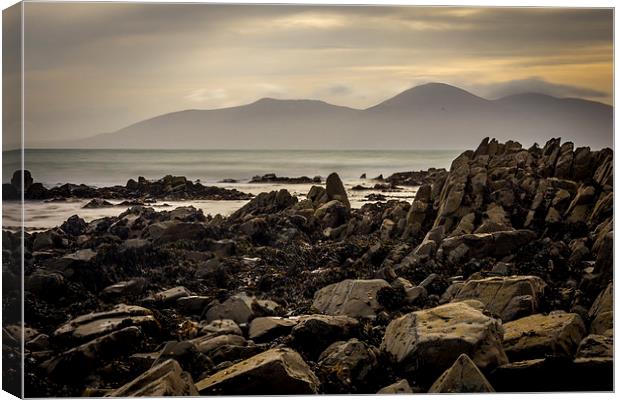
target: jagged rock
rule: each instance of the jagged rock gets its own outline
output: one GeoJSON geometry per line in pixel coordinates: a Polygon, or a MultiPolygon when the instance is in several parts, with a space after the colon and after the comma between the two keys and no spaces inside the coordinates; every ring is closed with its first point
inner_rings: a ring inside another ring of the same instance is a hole
{"type": "Polygon", "coordinates": [[[603,334],[609,330],[613,330],[613,285],[611,282],[598,296],[589,311],[588,316],[591,322],[590,325],[590,333],[597,334],[603,334]]]}
{"type": "Polygon", "coordinates": [[[293,196],[285,189],[281,189],[280,191],[265,192],[258,195],[245,205],[235,212],[229,217],[232,220],[247,218],[250,215],[256,216],[266,214],[274,214],[283,210],[297,203],[297,198],[293,196]]]}
{"type": "Polygon", "coordinates": [[[444,372],[434,383],[429,390],[429,393],[473,393],[494,392],[493,388],[471,359],[465,354],[461,354],[451,367],[444,372]]]}
{"type": "Polygon", "coordinates": [[[502,346],[503,331],[499,321],[484,315],[481,311],[484,306],[474,299],[461,302],[445,304],[437,307],[407,314],[390,322],[386,330],[381,347],[401,368],[434,377],[449,367],[461,353],[469,355],[477,366],[484,369],[491,368],[508,362],[502,346]]]}
{"type": "Polygon", "coordinates": [[[537,312],[546,285],[542,279],[534,276],[512,276],[510,277],[494,277],[477,280],[470,280],[465,283],[454,297],[452,301],[456,302],[468,299],[475,299],[481,301],[487,310],[496,315],[504,322],[510,321],[537,312]]]}
{"type": "Polygon", "coordinates": [[[409,394],[414,392],[405,378],[395,383],[387,386],[379,390],[376,394],[409,394]]]}
{"type": "Polygon", "coordinates": [[[156,328],[158,324],[151,311],[143,307],[121,304],[116,306],[112,310],[102,312],[92,313],[80,316],[59,327],[52,335],[59,340],[86,341],[123,328],[129,326],[137,326],[147,330],[156,328]]]}
{"type": "Polygon", "coordinates": [[[489,257],[500,258],[513,253],[519,248],[535,239],[536,236],[534,232],[529,230],[515,230],[513,231],[503,231],[491,233],[469,234],[451,237],[443,240],[440,245],[438,252],[451,263],[456,263],[466,257],[471,258],[480,258],[489,257]]]}
{"type": "Polygon", "coordinates": [[[88,209],[103,208],[112,207],[115,205],[103,199],[93,199],[81,208],[88,209]]]}
{"type": "Polygon", "coordinates": [[[226,335],[219,335],[215,336],[211,335],[208,335],[190,340],[190,342],[194,344],[199,351],[204,354],[209,355],[215,351],[219,348],[226,345],[245,346],[247,342],[244,337],[231,334],[226,335]]]}
{"type": "Polygon", "coordinates": [[[356,318],[359,317],[372,317],[381,309],[381,305],[377,301],[377,293],[380,289],[391,286],[387,282],[381,279],[365,280],[356,280],[349,279],[327,286],[315,292],[312,306],[320,312],[329,315],[344,315],[356,318]]]}
{"type": "Polygon", "coordinates": [[[145,304],[163,304],[161,305],[170,304],[176,302],[179,298],[184,297],[190,296],[191,294],[188,289],[182,286],[178,286],[173,288],[156,293],[143,300],[145,304]]]}
{"type": "Polygon", "coordinates": [[[323,384],[338,392],[350,392],[352,388],[358,387],[366,382],[373,371],[378,365],[378,353],[377,349],[355,338],[346,342],[342,341],[333,343],[319,356],[318,365],[319,370],[324,379],[323,384]]]}
{"type": "Polygon", "coordinates": [[[198,392],[189,373],[183,371],[177,361],[173,360],[168,360],[155,366],[125,385],[107,394],[106,397],[141,397],[145,396],[152,397],[175,396],[198,396],[198,392]]]}
{"type": "Polygon", "coordinates": [[[202,313],[210,303],[213,299],[211,297],[203,296],[191,295],[182,297],[176,299],[176,308],[181,311],[188,314],[201,315],[202,313]]]}
{"type": "Polygon", "coordinates": [[[249,330],[249,338],[255,341],[260,342],[270,341],[277,337],[288,334],[298,322],[296,320],[278,317],[260,317],[252,320],[249,330]]]}
{"type": "Polygon", "coordinates": [[[86,222],[81,218],[77,215],[72,215],[61,225],[61,229],[66,233],[70,235],[77,236],[81,235],[85,230],[87,226],[86,222]]]}
{"type": "Polygon", "coordinates": [[[193,241],[201,240],[206,237],[207,231],[205,227],[202,223],[168,221],[171,223],[163,229],[155,241],[159,244],[162,244],[174,242],[182,240],[193,241]]]}
{"type": "Polygon", "coordinates": [[[121,281],[107,287],[102,290],[101,295],[109,297],[114,297],[130,295],[134,294],[135,295],[139,294],[145,289],[146,285],[146,280],[143,278],[136,278],[126,281],[121,281]]]}
{"type": "Polygon", "coordinates": [[[336,173],[331,173],[326,180],[326,193],[329,200],[337,200],[341,202],[348,210],[352,206],[350,205],[346,191],[342,182],[339,177],[336,173]]]}
{"type": "Polygon", "coordinates": [[[228,319],[223,319],[219,320],[214,320],[207,324],[201,327],[200,332],[201,334],[215,336],[232,334],[235,335],[242,336],[242,332],[240,328],[235,321],[228,319]]]}
{"type": "Polygon", "coordinates": [[[581,318],[578,314],[556,311],[548,315],[536,314],[513,321],[504,324],[504,348],[511,361],[539,358],[548,355],[572,357],[579,343],[586,333],[585,327],[581,318]]]}
{"type": "Polygon", "coordinates": [[[332,200],[319,207],[314,213],[314,217],[321,221],[322,226],[329,228],[335,228],[347,222],[349,215],[349,209],[342,203],[338,200],[332,200]]]}
{"type": "Polygon", "coordinates": [[[320,383],[314,374],[298,353],[288,348],[277,348],[266,351],[218,372],[198,382],[196,386],[202,395],[214,394],[243,395],[314,394],[318,392],[320,383]]]}

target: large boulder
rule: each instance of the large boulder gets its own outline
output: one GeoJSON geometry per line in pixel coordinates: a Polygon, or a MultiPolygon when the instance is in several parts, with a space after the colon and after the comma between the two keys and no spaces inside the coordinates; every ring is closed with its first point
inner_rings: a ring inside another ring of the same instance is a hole
{"type": "Polygon", "coordinates": [[[451,367],[444,372],[433,384],[429,390],[429,393],[471,393],[494,392],[493,388],[471,359],[466,354],[461,354],[451,367]]]}
{"type": "Polygon", "coordinates": [[[298,323],[291,331],[294,347],[313,357],[318,356],[326,347],[335,342],[349,339],[357,334],[359,326],[359,322],[355,319],[345,316],[309,315],[297,317],[298,323]]]}
{"type": "Polygon", "coordinates": [[[501,231],[490,233],[478,233],[455,236],[444,239],[441,243],[438,252],[450,263],[458,263],[464,259],[475,258],[483,258],[488,257],[501,258],[514,253],[518,249],[534,240],[537,235],[532,231],[524,229],[520,230],[501,231]]]}
{"type": "Polygon", "coordinates": [[[257,342],[263,342],[272,340],[280,336],[288,334],[298,322],[297,320],[279,317],[260,317],[252,320],[249,330],[249,338],[257,342]]]}
{"type": "Polygon", "coordinates": [[[414,392],[406,379],[403,379],[399,381],[385,387],[384,387],[377,392],[377,394],[409,394],[414,392]]]}
{"type": "Polygon", "coordinates": [[[177,361],[171,359],[155,366],[125,385],[107,394],[106,397],[141,397],[186,396],[198,396],[198,392],[189,373],[183,371],[177,361]]]}
{"type": "Polygon", "coordinates": [[[196,386],[202,395],[214,395],[218,394],[235,395],[280,395],[303,394],[317,394],[320,382],[298,353],[288,348],[275,348],[259,354],[216,373],[198,382],[196,386]]]}
{"type": "Polygon", "coordinates": [[[513,321],[504,324],[504,348],[511,361],[540,358],[549,355],[571,357],[575,354],[576,349],[586,332],[585,326],[579,314],[556,311],[548,315],[536,314],[513,321]]]}
{"type": "Polygon", "coordinates": [[[613,285],[611,282],[598,296],[588,312],[588,316],[590,320],[590,332],[594,334],[605,334],[605,333],[613,330],[613,285]]]}
{"type": "Polygon", "coordinates": [[[326,180],[326,193],[329,200],[338,200],[343,204],[349,209],[351,208],[346,191],[342,182],[338,175],[335,173],[331,173],[326,180]]]}
{"type": "Polygon", "coordinates": [[[475,299],[481,301],[487,310],[496,315],[504,322],[510,321],[537,312],[546,285],[543,280],[535,276],[512,276],[508,277],[494,277],[475,280],[468,280],[461,288],[452,301],[456,302],[468,299],[475,299]]]}
{"type": "Polygon", "coordinates": [[[483,304],[474,300],[467,300],[462,302],[445,304],[434,308],[410,313],[394,320],[387,326],[381,347],[391,358],[394,362],[407,371],[415,371],[433,378],[450,367],[461,354],[467,354],[479,368],[489,369],[508,362],[502,344],[503,330],[500,321],[482,314],[483,304]]]}
{"type": "Polygon", "coordinates": [[[337,283],[329,285],[317,291],[314,296],[314,300],[312,306],[320,312],[329,315],[346,315],[354,318],[365,317],[374,317],[377,311],[381,310],[381,306],[377,300],[377,293],[380,289],[391,286],[386,281],[381,279],[365,280],[356,280],[348,279],[337,283]]]}
{"type": "Polygon", "coordinates": [[[347,222],[350,211],[343,203],[338,200],[331,200],[318,208],[314,213],[314,217],[319,220],[322,226],[328,228],[335,228],[347,222]]]}

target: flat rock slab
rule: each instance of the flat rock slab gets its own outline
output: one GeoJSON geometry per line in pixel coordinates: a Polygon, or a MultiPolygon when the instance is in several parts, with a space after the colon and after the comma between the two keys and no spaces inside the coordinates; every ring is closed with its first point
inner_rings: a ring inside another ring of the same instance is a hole
{"type": "Polygon", "coordinates": [[[446,304],[434,308],[410,313],[394,320],[387,327],[381,347],[394,361],[407,371],[416,371],[434,379],[453,364],[462,353],[468,355],[478,367],[483,369],[492,368],[508,362],[507,358],[502,346],[503,329],[499,320],[487,316],[482,313],[483,304],[472,299],[463,302],[446,304]]]}
{"type": "Polygon", "coordinates": [[[189,373],[183,371],[177,361],[173,360],[168,360],[153,367],[132,381],[121,387],[107,394],[106,397],[142,397],[146,396],[151,397],[176,396],[198,396],[198,392],[189,373]]]}
{"type": "Polygon", "coordinates": [[[494,277],[476,280],[470,280],[465,283],[453,299],[453,303],[468,299],[475,299],[481,301],[489,312],[500,317],[503,322],[510,321],[537,312],[546,284],[541,278],[534,276],[512,276],[508,277],[494,277]]]}
{"type": "Polygon", "coordinates": [[[348,279],[337,283],[326,286],[315,293],[312,306],[320,312],[329,315],[346,315],[354,318],[365,317],[374,317],[377,311],[383,309],[377,300],[377,292],[384,287],[391,287],[386,281],[381,279],[363,280],[356,280],[348,279]]]}
{"type": "Polygon", "coordinates": [[[72,339],[76,341],[87,341],[128,326],[137,326],[145,328],[154,328],[159,325],[151,311],[143,307],[121,304],[108,311],[88,314],[80,316],[70,321],[56,330],[53,334],[54,337],[61,339],[72,339]]]}
{"type": "Polygon", "coordinates": [[[449,369],[444,372],[435,382],[430,388],[429,393],[473,393],[494,392],[493,388],[471,359],[467,355],[462,354],[449,369]]]}
{"type": "Polygon", "coordinates": [[[269,341],[286,334],[290,333],[292,329],[298,322],[297,320],[278,317],[259,317],[252,320],[249,330],[249,338],[257,342],[269,341]]]}
{"type": "Polygon", "coordinates": [[[536,238],[536,234],[531,230],[524,230],[501,231],[490,233],[475,233],[456,236],[445,239],[441,242],[439,250],[449,262],[456,263],[467,258],[482,258],[489,257],[500,258],[514,253],[515,250],[532,241],[536,238]]]}
{"type": "Polygon", "coordinates": [[[586,331],[583,321],[577,313],[554,312],[547,315],[537,314],[526,317],[504,324],[504,346],[506,353],[511,361],[541,358],[550,355],[572,357],[586,331]]]}
{"type": "Polygon", "coordinates": [[[302,394],[317,394],[320,382],[298,353],[288,348],[281,348],[266,351],[234,365],[198,382],[196,385],[201,395],[214,394],[241,395],[279,395],[302,394]]]}

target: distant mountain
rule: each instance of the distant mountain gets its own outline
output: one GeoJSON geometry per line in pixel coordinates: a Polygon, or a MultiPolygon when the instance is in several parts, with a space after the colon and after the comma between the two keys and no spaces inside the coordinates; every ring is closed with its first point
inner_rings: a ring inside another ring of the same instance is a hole
{"type": "Polygon", "coordinates": [[[58,143],[53,147],[92,148],[139,148],[272,149],[445,149],[471,148],[487,135],[501,140],[516,140],[528,146],[535,142],[542,144],[552,137],[573,141],[576,146],[611,147],[613,134],[613,106],[581,99],[563,99],[536,93],[529,93],[509,96],[496,100],[488,100],[456,87],[439,83],[432,83],[412,88],[368,109],[360,110],[338,106],[315,100],[279,100],[266,98],[247,105],[213,110],[188,110],[166,114],[136,123],[117,131],[66,143],[58,143]]]}

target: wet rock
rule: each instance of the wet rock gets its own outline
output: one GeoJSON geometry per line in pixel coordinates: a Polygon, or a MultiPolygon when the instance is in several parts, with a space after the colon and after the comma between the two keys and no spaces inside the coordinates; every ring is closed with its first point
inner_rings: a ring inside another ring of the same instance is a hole
{"type": "Polygon", "coordinates": [[[283,210],[297,203],[297,198],[292,196],[286,189],[282,189],[279,191],[274,191],[267,193],[262,193],[258,195],[245,205],[231,215],[229,219],[234,220],[245,218],[249,215],[257,216],[267,214],[274,214],[283,210]]]}
{"type": "Polygon", "coordinates": [[[503,331],[500,322],[483,314],[480,310],[484,307],[482,303],[472,300],[447,304],[430,309],[410,313],[391,321],[386,330],[381,347],[400,367],[407,371],[415,371],[433,378],[451,366],[460,354],[467,354],[479,368],[489,369],[508,362],[502,346],[503,331]]]}
{"type": "Polygon", "coordinates": [[[475,393],[494,392],[493,388],[471,359],[466,354],[461,354],[451,367],[444,372],[434,383],[429,390],[429,393],[475,393]]]}
{"type": "Polygon", "coordinates": [[[143,292],[146,286],[147,281],[143,278],[136,278],[126,281],[121,281],[107,287],[102,290],[101,294],[106,297],[111,298],[130,295],[138,295],[143,292]]]}
{"type": "Polygon", "coordinates": [[[346,191],[342,182],[339,177],[336,173],[331,173],[326,180],[326,193],[329,200],[337,200],[343,204],[348,210],[352,206],[350,205],[346,191]]]}
{"type": "Polygon", "coordinates": [[[196,386],[202,395],[223,393],[236,395],[314,394],[318,392],[320,383],[314,374],[298,353],[288,348],[280,348],[266,351],[218,372],[198,382],[196,386]]]}
{"type": "Polygon", "coordinates": [[[78,317],[61,326],[53,333],[53,337],[61,340],[86,341],[123,328],[129,326],[137,326],[147,330],[151,330],[157,328],[158,324],[151,311],[143,307],[121,304],[108,311],[87,314],[78,317]]]}
{"type": "Polygon", "coordinates": [[[236,335],[230,334],[225,335],[218,335],[216,336],[208,335],[191,340],[191,341],[201,353],[208,355],[215,351],[219,348],[226,345],[245,346],[247,343],[244,337],[236,335]]]}
{"type": "Polygon", "coordinates": [[[151,397],[174,396],[197,396],[198,392],[189,373],[183,371],[178,363],[174,360],[169,360],[155,366],[132,381],[117,389],[107,394],[106,397],[131,397],[146,396],[151,397]]]}
{"type": "Polygon", "coordinates": [[[206,308],[212,300],[212,297],[202,296],[198,296],[193,295],[181,297],[176,300],[176,308],[181,311],[187,314],[201,315],[206,308]]]}
{"type": "Polygon", "coordinates": [[[496,315],[504,322],[510,321],[537,312],[544,293],[544,289],[546,285],[542,279],[534,276],[513,276],[511,277],[494,277],[477,280],[470,280],[465,283],[454,297],[452,301],[456,302],[468,299],[475,299],[481,301],[487,310],[496,315]]]}
{"type": "Polygon", "coordinates": [[[526,317],[504,324],[504,348],[511,361],[539,358],[549,355],[572,357],[586,332],[584,324],[580,316],[576,314],[556,311],[547,315],[537,314],[526,317]]]}
{"type": "Polygon", "coordinates": [[[518,249],[530,242],[534,240],[536,236],[534,232],[529,230],[516,230],[512,231],[504,231],[489,233],[470,234],[451,237],[443,240],[441,243],[439,251],[448,262],[453,263],[457,263],[466,258],[480,258],[489,257],[500,258],[512,254],[518,249]]]}
{"type": "Polygon", "coordinates": [[[89,209],[103,208],[112,207],[115,205],[103,199],[93,199],[83,206],[82,208],[89,209]]]}
{"type": "Polygon", "coordinates": [[[406,379],[403,379],[395,383],[387,386],[379,390],[376,394],[409,394],[414,392],[406,379]]]}
{"type": "Polygon", "coordinates": [[[235,321],[228,319],[221,319],[219,320],[214,320],[207,324],[201,327],[200,332],[201,334],[213,336],[226,335],[231,334],[235,335],[242,336],[242,332],[240,328],[235,321]]]}
{"type": "Polygon", "coordinates": [[[286,335],[291,332],[291,331],[298,321],[290,319],[278,317],[260,317],[252,320],[249,330],[249,338],[257,342],[263,342],[270,341],[280,336],[286,335]]]}
{"type": "Polygon", "coordinates": [[[330,390],[343,393],[349,393],[352,391],[359,390],[369,378],[373,371],[378,365],[378,350],[357,339],[351,339],[346,342],[341,341],[332,344],[319,356],[318,365],[320,373],[323,378],[323,384],[330,390]]]}
{"type": "Polygon", "coordinates": [[[200,223],[180,222],[171,222],[170,224],[162,230],[156,241],[159,244],[163,244],[182,240],[195,241],[203,239],[207,236],[207,231],[204,225],[200,223]]]}
{"type": "Polygon", "coordinates": [[[249,183],[279,183],[298,184],[321,183],[321,177],[316,175],[313,179],[306,176],[292,178],[286,177],[279,177],[275,174],[271,173],[260,176],[255,176],[251,179],[249,183]]]}
{"type": "Polygon", "coordinates": [[[322,313],[330,315],[344,315],[356,318],[359,317],[372,317],[382,308],[377,300],[377,292],[382,288],[391,286],[385,281],[380,279],[366,280],[354,280],[348,279],[341,282],[324,287],[315,293],[314,300],[312,306],[322,313]]]}
{"type": "Polygon", "coordinates": [[[335,228],[347,222],[349,215],[349,209],[342,203],[338,200],[331,200],[320,207],[314,212],[314,217],[321,221],[321,225],[328,228],[335,228]]]}
{"type": "Polygon", "coordinates": [[[61,226],[61,229],[66,233],[73,236],[78,236],[82,234],[86,229],[87,225],[85,221],[77,215],[73,215],[66,220],[61,226]]]}
{"type": "Polygon", "coordinates": [[[175,302],[179,299],[183,297],[187,297],[191,295],[188,289],[182,286],[177,287],[173,288],[156,293],[150,296],[143,300],[143,304],[155,304],[166,305],[175,302]]]}

